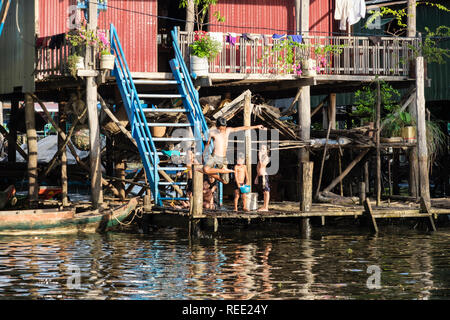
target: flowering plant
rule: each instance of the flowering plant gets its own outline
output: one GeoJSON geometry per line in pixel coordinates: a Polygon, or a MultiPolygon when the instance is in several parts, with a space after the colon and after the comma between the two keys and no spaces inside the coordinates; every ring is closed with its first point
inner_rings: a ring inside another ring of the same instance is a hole
{"type": "Polygon", "coordinates": [[[82,50],[88,45],[92,46],[97,45],[100,50],[102,55],[105,54],[110,54],[109,47],[110,44],[106,36],[105,31],[99,30],[96,32],[93,30],[88,30],[84,25],[79,29],[75,29],[70,31],[66,34],[66,38],[69,42],[73,48],[75,48],[77,54],[82,54],[82,50]]]}
{"type": "Polygon", "coordinates": [[[194,37],[194,42],[190,46],[191,50],[191,54],[200,58],[207,58],[210,60],[214,59],[217,56],[221,49],[221,45],[220,42],[211,39],[207,33],[203,31],[196,31],[194,37]]]}

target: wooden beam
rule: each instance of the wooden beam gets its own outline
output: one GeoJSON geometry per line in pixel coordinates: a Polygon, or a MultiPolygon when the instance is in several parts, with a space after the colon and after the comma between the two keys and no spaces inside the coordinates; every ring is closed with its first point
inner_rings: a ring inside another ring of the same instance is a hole
{"type": "Polygon", "coordinates": [[[28,198],[31,209],[37,205],[39,188],[38,183],[38,156],[37,137],[35,123],[35,114],[34,103],[32,98],[29,94],[25,94],[25,111],[26,133],[27,138],[28,158],[28,178],[29,182],[28,193],[28,198]]]}
{"type": "Polygon", "coordinates": [[[331,124],[333,130],[337,129],[336,128],[336,93],[332,93],[329,95],[328,114],[328,119],[331,124]]]}
{"type": "MultiPolygon", "coordinates": [[[[91,201],[94,209],[98,208],[103,202],[102,180],[101,169],[100,134],[100,130],[98,118],[97,101],[97,84],[95,80],[95,76],[88,76],[86,79],[86,104],[88,115],[89,132],[90,152],[90,170],[91,192],[91,201]]],[[[89,17],[87,25],[87,30],[95,33],[97,29],[97,2],[91,1],[88,4],[89,17]]],[[[96,61],[95,56],[96,44],[95,43],[86,46],[86,53],[85,57],[86,61],[86,69],[91,70],[95,70],[96,61]]]]}
{"type": "MultiPolygon", "coordinates": [[[[62,199],[62,203],[63,207],[69,206],[68,195],[68,186],[67,163],[67,155],[66,151],[65,142],[58,133],[58,147],[61,151],[60,162],[61,160],[61,177],[62,199]]],[[[66,128],[66,120],[65,107],[66,103],[60,103],[58,104],[59,124],[64,132],[66,128]]]]}
{"type": "Polygon", "coordinates": [[[315,197],[317,198],[319,194],[320,190],[321,183],[324,165],[325,160],[326,156],[328,143],[330,131],[331,129],[331,121],[328,126],[327,135],[322,158],[319,176],[317,189],[316,190],[315,197]]]}
{"type": "Polygon", "coordinates": [[[380,139],[380,135],[381,127],[380,129],[381,111],[381,94],[380,81],[377,81],[377,93],[376,116],[376,122],[375,126],[376,130],[376,190],[377,194],[376,201],[376,205],[379,206],[381,202],[381,187],[382,189],[381,182],[381,158],[380,139]]]}
{"type": "Polygon", "coordinates": [[[328,97],[325,97],[314,109],[311,113],[311,117],[313,117],[324,105],[328,97]]]}
{"type": "Polygon", "coordinates": [[[237,106],[242,102],[243,102],[245,98],[249,93],[251,96],[251,91],[249,90],[245,90],[247,91],[242,92],[239,96],[229,103],[226,103],[221,109],[216,112],[213,116],[214,119],[217,119],[222,116],[223,117],[225,117],[225,114],[229,113],[229,111],[233,108],[237,106]]]}
{"type": "Polygon", "coordinates": [[[372,209],[369,198],[366,198],[365,202],[364,203],[365,212],[363,213],[368,216],[369,216],[372,223],[373,229],[375,233],[378,233],[378,227],[372,209]]]}
{"type": "Polygon", "coordinates": [[[342,173],[331,182],[329,186],[328,186],[322,191],[324,192],[328,192],[332,190],[341,180],[345,178],[345,177],[353,168],[370,150],[371,149],[368,149],[361,151],[359,155],[352,161],[342,173]]]}
{"type": "Polygon", "coordinates": [[[8,162],[11,163],[15,163],[16,161],[16,156],[17,136],[17,115],[19,104],[18,100],[12,100],[11,102],[11,106],[10,117],[8,125],[9,129],[8,150],[8,162]]]}
{"type": "MultiPolygon", "coordinates": [[[[17,142],[17,139],[15,139],[15,145],[16,148],[18,153],[26,160],[24,161],[28,161],[28,156],[27,154],[21,147],[17,142]]],[[[14,140],[14,139],[11,139],[11,134],[2,126],[4,125],[0,125],[0,133],[9,141],[7,142],[14,140]]]]}
{"type": "Polygon", "coordinates": [[[203,215],[203,180],[202,165],[194,164],[192,165],[193,171],[193,196],[191,202],[191,210],[190,214],[191,218],[195,218],[203,215]]]}
{"type": "MultiPolygon", "coordinates": [[[[252,178],[252,143],[251,130],[245,130],[245,158],[248,176],[250,182],[253,181],[252,178]]],[[[251,126],[251,118],[252,110],[251,97],[251,93],[249,92],[245,95],[244,102],[244,121],[243,126],[251,126]]],[[[250,185],[251,188],[251,182],[250,185]]]]}
{"type": "Polygon", "coordinates": [[[416,37],[416,0],[407,0],[407,36],[410,37],[416,37]]]}
{"type": "Polygon", "coordinates": [[[416,57],[416,87],[417,89],[416,94],[417,116],[417,129],[418,151],[419,176],[420,190],[420,195],[426,202],[430,201],[429,179],[428,164],[428,152],[426,132],[425,111],[424,77],[424,57],[416,57]]]}

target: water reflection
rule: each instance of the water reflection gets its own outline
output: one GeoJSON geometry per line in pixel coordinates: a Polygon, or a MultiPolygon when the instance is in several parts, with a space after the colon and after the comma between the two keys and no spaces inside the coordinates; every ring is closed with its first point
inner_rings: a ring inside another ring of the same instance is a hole
{"type": "Polygon", "coordinates": [[[105,235],[44,237],[0,237],[0,298],[5,299],[345,299],[437,299],[448,298],[450,290],[449,270],[450,232],[443,230],[430,235],[410,230],[403,230],[374,237],[350,232],[319,233],[307,240],[294,236],[267,235],[241,238],[234,233],[213,239],[189,241],[184,233],[176,229],[162,229],[149,236],[115,233],[105,235]],[[369,275],[366,268],[371,265],[378,265],[381,269],[381,288],[371,290],[365,285],[369,275]],[[71,266],[79,266],[81,273],[80,289],[70,289],[67,284],[71,266]]]}

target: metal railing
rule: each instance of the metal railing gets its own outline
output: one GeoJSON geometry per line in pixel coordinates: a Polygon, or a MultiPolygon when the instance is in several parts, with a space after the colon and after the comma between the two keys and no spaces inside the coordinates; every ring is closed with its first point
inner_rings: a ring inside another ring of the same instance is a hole
{"type": "MultiPolygon", "coordinates": [[[[303,38],[302,48],[295,48],[295,56],[294,63],[300,63],[301,59],[314,59],[318,67],[317,74],[332,75],[368,75],[405,76],[409,75],[409,60],[414,57],[414,49],[419,46],[419,38],[383,37],[325,36],[308,36],[303,38]],[[341,49],[339,53],[331,52],[321,55],[314,52],[317,47],[333,46],[341,49]]],[[[288,70],[280,66],[280,61],[283,61],[286,52],[273,50],[274,45],[281,44],[281,40],[273,39],[271,35],[258,35],[251,40],[242,36],[238,35],[234,44],[226,41],[227,34],[225,32],[222,36],[222,50],[214,60],[210,62],[209,73],[215,73],[268,74],[272,75],[287,74],[296,74],[296,70],[288,70]]],[[[179,32],[179,39],[180,49],[187,65],[189,66],[190,45],[194,42],[195,33],[179,32]]]]}

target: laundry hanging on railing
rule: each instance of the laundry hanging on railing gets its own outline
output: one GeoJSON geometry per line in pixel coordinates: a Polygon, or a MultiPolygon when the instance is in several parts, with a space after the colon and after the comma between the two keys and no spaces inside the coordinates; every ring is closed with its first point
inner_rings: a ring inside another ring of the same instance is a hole
{"type": "Polygon", "coordinates": [[[334,18],[336,20],[340,20],[340,30],[346,30],[346,24],[347,22],[351,25],[355,24],[360,21],[360,19],[365,17],[366,11],[365,0],[336,0],[334,18]]]}
{"type": "Polygon", "coordinates": [[[299,43],[302,43],[302,35],[288,35],[288,37],[291,41],[299,43]]]}
{"type": "Polygon", "coordinates": [[[221,32],[209,32],[209,35],[212,41],[213,40],[219,42],[222,47],[224,42],[223,33],[221,32]]]}
{"type": "Polygon", "coordinates": [[[283,35],[277,34],[273,34],[272,37],[274,40],[282,39],[286,37],[286,34],[281,34],[283,35]]]}
{"type": "Polygon", "coordinates": [[[237,34],[235,33],[228,33],[228,35],[226,37],[226,42],[229,43],[234,46],[236,42],[237,34]]]}
{"type": "Polygon", "coordinates": [[[242,35],[245,40],[248,41],[255,41],[261,38],[262,37],[258,34],[245,33],[242,35]]]}
{"type": "Polygon", "coordinates": [[[61,33],[63,34],[60,34],[52,36],[50,42],[48,46],[51,49],[60,49],[64,42],[65,37],[65,33],[61,33]]]}

